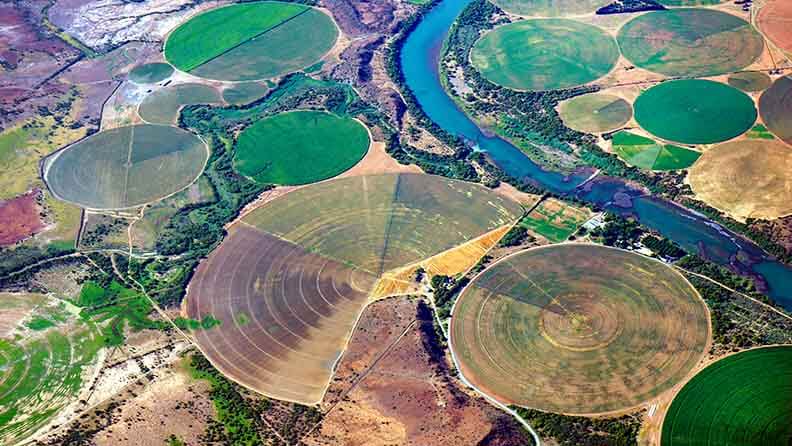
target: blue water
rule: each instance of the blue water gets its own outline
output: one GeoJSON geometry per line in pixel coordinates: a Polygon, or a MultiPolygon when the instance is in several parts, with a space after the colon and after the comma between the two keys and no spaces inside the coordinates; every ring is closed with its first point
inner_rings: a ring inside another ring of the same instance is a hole
{"type": "Polygon", "coordinates": [[[732,265],[743,271],[749,271],[767,284],[767,294],[788,310],[792,310],[792,269],[770,259],[758,246],[733,234],[706,218],[662,199],[645,195],[620,179],[599,177],[581,189],[576,189],[590,173],[582,172],[568,176],[540,168],[515,146],[499,137],[487,136],[453,101],[444,90],[439,79],[438,61],[443,42],[452,23],[471,0],[444,0],[429,12],[407,38],[401,54],[401,67],[407,84],[428,116],[446,131],[474,142],[480,150],[484,151],[506,172],[513,177],[531,180],[556,193],[571,194],[622,215],[631,215],[647,226],[655,229],[684,248],[697,251],[716,263],[732,265]]]}

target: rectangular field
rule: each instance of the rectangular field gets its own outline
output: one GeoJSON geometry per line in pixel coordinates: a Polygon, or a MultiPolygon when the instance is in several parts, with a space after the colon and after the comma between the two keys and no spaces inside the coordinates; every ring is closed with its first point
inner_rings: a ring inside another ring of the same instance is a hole
{"type": "Polygon", "coordinates": [[[568,239],[577,229],[584,222],[591,217],[591,213],[587,209],[575,207],[553,198],[549,198],[543,202],[520,222],[523,227],[546,238],[553,243],[557,243],[568,239]]]}

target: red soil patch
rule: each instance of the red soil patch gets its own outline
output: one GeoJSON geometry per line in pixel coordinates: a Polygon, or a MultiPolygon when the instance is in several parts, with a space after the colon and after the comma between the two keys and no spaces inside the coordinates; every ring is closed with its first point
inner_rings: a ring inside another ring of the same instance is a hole
{"type": "Polygon", "coordinates": [[[771,41],[782,50],[792,54],[792,3],[788,0],[775,0],[762,8],[757,17],[757,24],[759,28],[766,36],[771,41]]]}
{"type": "Polygon", "coordinates": [[[40,193],[37,189],[28,193],[4,202],[0,202],[0,246],[5,246],[12,245],[29,237],[42,230],[45,226],[40,217],[40,209],[36,200],[40,193]]]}

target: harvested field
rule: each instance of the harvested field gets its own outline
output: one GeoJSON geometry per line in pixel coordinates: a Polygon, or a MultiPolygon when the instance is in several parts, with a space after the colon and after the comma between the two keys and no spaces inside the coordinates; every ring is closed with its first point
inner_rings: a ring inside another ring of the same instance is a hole
{"type": "Polygon", "coordinates": [[[231,5],[200,14],[179,27],[169,37],[163,50],[168,61],[181,70],[205,78],[230,81],[255,80],[275,77],[309,66],[322,58],[333,46],[338,36],[338,31],[331,19],[320,10],[293,3],[269,2],[252,3],[231,5]],[[207,33],[223,38],[206,39],[207,33]]]}
{"type": "Polygon", "coordinates": [[[738,218],[774,219],[786,215],[792,214],[792,178],[789,174],[792,170],[792,148],[773,140],[742,140],[723,144],[707,151],[690,170],[688,180],[696,195],[709,204],[738,218]]]}
{"type": "Polygon", "coordinates": [[[661,144],[651,139],[630,133],[625,131],[621,131],[613,136],[612,141],[613,151],[629,164],[643,169],[660,171],[686,169],[695,163],[701,155],[700,152],[668,144],[661,144]]]}
{"type": "Polygon", "coordinates": [[[767,2],[760,10],[756,18],[756,23],[758,27],[769,40],[780,49],[792,55],[792,29],[790,29],[790,23],[792,23],[792,3],[785,0],[772,0],[767,2]]]}
{"type": "Polygon", "coordinates": [[[584,133],[601,133],[616,129],[626,124],[632,117],[633,112],[631,104],[617,96],[599,93],[594,93],[573,98],[559,104],[558,110],[561,118],[566,126],[584,133]]]}
{"type": "Polygon", "coordinates": [[[260,183],[269,183],[283,185],[298,185],[312,183],[333,177],[349,169],[361,160],[368,150],[370,143],[367,129],[360,123],[353,119],[319,111],[293,111],[276,115],[259,121],[244,130],[237,139],[233,166],[242,174],[251,178],[260,183]]]}
{"type": "Polygon", "coordinates": [[[747,95],[734,88],[721,83],[707,80],[676,80],[659,84],[643,92],[635,102],[635,119],[646,131],[664,140],[686,144],[710,144],[729,140],[746,132],[756,122],[757,112],[753,100],[747,95]]]}
{"type": "Polygon", "coordinates": [[[578,15],[592,14],[599,8],[612,2],[609,0],[495,0],[494,3],[506,11],[514,14],[526,16],[553,17],[560,17],[578,15]]]}
{"type": "Polygon", "coordinates": [[[129,74],[129,79],[138,84],[147,84],[156,83],[166,79],[171,76],[174,71],[173,67],[166,63],[149,63],[145,64],[139,65],[132,69],[129,74]]]}
{"type": "Polygon", "coordinates": [[[179,112],[183,106],[197,104],[221,104],[223,100],[217,90],[207,85],[195,83],[189,83],[165,87],[149,95],[143,100],[138,109],[138,113],[143,120],[149,123],[165,125],[174,124],[178,121],[179,112]]]}
{"type": "Polygon", "coordinates": [[[746,21],[736,16],[712,9],[688,9],[684,8],[664,11],[655,11],[640,15],[624,25],[619,31],[618,40],[622,53],[628,60],[637,66],[653,72],[669,76],[713,76],[740,70],[754,62],[762,53],[764,45],[761,35],[746,21]]]}
{"type": "Polygon", "coordinates": [[[110,209],[135,207],[164,197],[182,189],[194,181],[202,171],[208,156],[206,145],[194,135],[175,127],[155,125],[138,125],[108,130],[91,136],[57,153],[45,161],[45,179],[51,191],[61,199],[90,209],[110,209]]]}
{"type": "Polygon", "coordinates": [[[372,304],[363,314],[328,391],[328,396],[323,406],[330,410],[317,430],[302,441],[309,446],[420,445],[445,446],[472,445],[487,446],[506,445],[511,446],[531,444],[528,434],[508,415],[496,409],[481,399],[470,395],[451,375],[432,326],[432,314],[426,305],[409,298],[394,298],[372,304]]]}
{"type": "Polygon", "coordinates": [[[222,325],[197,334],[198,343],[215,366],[233,379],[267,395],[311,405],[321,400],[335,362],[344,349],[358,315],[368,302],[378,277],[385,271],[408,265],[459,245],[513,222],[521,213],[520,206],[478,185],[418,174],[397,174],[339,179],[297,189],[270,201],[246,215],[229,229],[230,235],[199,267],[190,285],[186,299],[188,316],[197,320],[210,315],[222,321],[222,325]],[[467,205],[463,208],[457,205],[462,199],[467,205]]]}
{"type": "Polygon", "coordinates": [[[665,417],[662,428],[661,446],[686,446],[690,445],[715,446],[735,446],[786,445],[792,435],[792,346],[753,349],[726,357],[707,367],[688,382],[674,399],[665,417]]]}
{"type": "Polygon", "coordinates": [[[568,205],[562,201],[553,198],[549,198],[544,201],[529,214],[521,220],[520,224],[531,231],[544,237],[554,244],[568,239],[578,228],[582,224],[591,217],[591,213],[586,209],[568,205]]]}
{"type": "Polygon", "coordinates": [[[530,249],[506,258],[486,270],[469,285],[456,303],[450,327],[451,347],[463,375],[482,391],[503,402],[554,412],[588,414],[625,410],[653,399],[683,380],[703,357],[708,345],[710,330],[707,308],[694,289],[679,273],[657,261],[621,250],[594,245],[570,244],[530,249]]]}
{"type": "Polygon", "coordinates": [[[759,102],[759,110],[762,120],[768,129],[780,139],[788,144],[792,144],[792,79],[788,76],[784,76],[777,79],[761,96],[759,102]]]}
{"type": "Polygon", "coordinates": [[[772,80],[769,75],[763,72],[750,72],[741,72],[730,75],[728,79],[728,84],[745,92],[757,92],[762,91],[770,87],[772,80]]]}
{"type": "Polygon", "coordinates": [[[496,84],[518,90],[550,90],[568,88],[585,84],[597,80],[612,70],[619,56],[618,46],[613,38],[597,27],[566,19],[535,19],[516,22],[498,27],[484,35],[473,47],[470,53],[470,59],[474,67],[486,78],[496,84]]]}
{"type": "Polygon", "coordinates": [[[26,239],[44,229],[45,226],[41,219],[41,210],[36,200],[40,193],[39,191],[35,190],[10,200],[0,201],[0,246],[9,246],[26,239]]]}

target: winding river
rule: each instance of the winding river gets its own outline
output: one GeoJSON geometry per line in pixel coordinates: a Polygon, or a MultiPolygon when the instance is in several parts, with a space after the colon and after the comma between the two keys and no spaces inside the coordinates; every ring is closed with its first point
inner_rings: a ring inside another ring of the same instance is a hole
{"type": "Polygon", "coordinates": [[[452,100],[442,87],[439,76],[439,57],[445,36],[456,18],[472,0],[443,0],[429,12],[407,38],[402,49],[400,62],[406,83],[427,115],[446,131],[475,142],[479,149],[487,152],[494,161],[511,176],[531,180],[552,191],[575,196],[619,214],[633,216],[646,226],[653,228],[686,249],[698,252],[712,261],[725,265],[730,265],[763,281],[768,295],[788,310],[792,310],[792,269],[772,259],[756,245],[734,234],[705,217],[665,200],[650,196],[631,186],[623,179],[600,176],[580,187],[591,172],[584,172],[567,176],[542,169],[534,163],[515,146],[498,137],[487,136],[452,100]]]}

